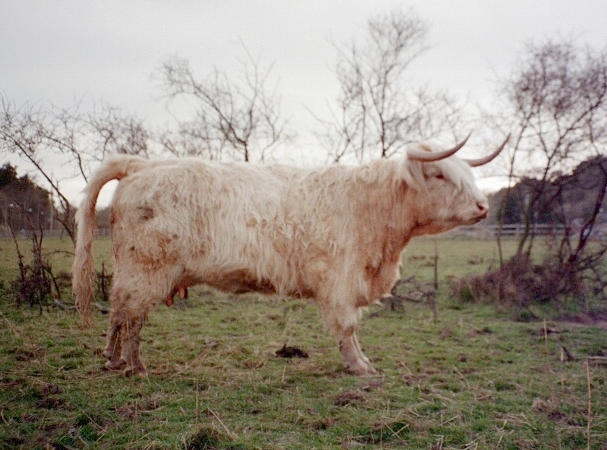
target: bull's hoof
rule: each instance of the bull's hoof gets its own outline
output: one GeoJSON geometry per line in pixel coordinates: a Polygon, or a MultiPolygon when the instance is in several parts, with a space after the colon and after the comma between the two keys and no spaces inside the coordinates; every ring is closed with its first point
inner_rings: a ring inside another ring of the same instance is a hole
{"type": "Polygon", "coordinates": [[[103,370],[110,370],[115,371],[124,369],[126,365],[126,361],[122,360],[123,359],[120,359],[112,361],[107,361],[103,367],[103,370]]]}
{"type": "Polygon", "coordinates": [[[346,372],[352,375],[363,377],[368,377],[377,375],[379,373],[371,365],[362,361],[360,361],[355,364],[351,364],[346,366],[346,372]]]}
{"type": "Polygon", "coordinates": [[[146,370],[145,366],[141,365],[142,366],[132,366],[125,368],[123,372],[126,377],[130,377],[140,375],[145,375],[147,371],[146,370]]]}

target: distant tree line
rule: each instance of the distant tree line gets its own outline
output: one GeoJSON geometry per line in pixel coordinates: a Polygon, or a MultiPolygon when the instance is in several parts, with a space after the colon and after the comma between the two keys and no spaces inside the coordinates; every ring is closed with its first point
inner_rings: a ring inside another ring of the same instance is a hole
{"type": "Polygon", "coordinates": [[[559,224],[572,229],[580,226],[591,218],[594,214],[598,215],[597,220],[598,224],[607,223],[607,199],[601,198],[598,212],[596,201],[604,186],[607,173],[607,156],[599,155],[582,162],[575,168],[571,174],[562,174],[544,183],[535,178],[525,177],[514,186],[509,188],[504,188],[490,195],[491,215],[489,219],[489,223],[516,224],[524,223],[525,215],[531,199],[537,195],[538,199],[530,208],[530,220],[532,224],[559,224]]]}
{"type": "Polygon", "coordinates": [[[47,230],[56,227],[55,219],[57,212],[51,200],[51,193],[40,186],[27,175],[18,176],[16,168],[9,163],[5,163],[0,169],[0,227],[9,227],[16,231],[25,230],[42,229],[47,230]]]}
{"type": "MultiPolygon", "coordinates": [[[[19,176],[16,167],[6,162],[0,169],[0,231],[4,230],[8,233],[11,229],[16,233],[27,231],[37,231],[62,230],[62,226],[58,219],[60,215],[56,205],[52,202],[52,193],[40,186],[27,174],[19,176]]],[[[97,217],[98,227],[106,229],[110,227],[110,208],[106,207],[97,211],[97,217]]]]}

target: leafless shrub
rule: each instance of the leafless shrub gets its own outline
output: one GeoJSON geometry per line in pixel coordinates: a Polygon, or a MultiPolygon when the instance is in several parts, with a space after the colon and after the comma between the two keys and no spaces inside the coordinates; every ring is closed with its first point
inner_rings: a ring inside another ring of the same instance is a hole
{"type": "Polygon", "coordinates": [[[56,295],[60,297],[60,290],[56,279],[53,274],[50,262],[44,255],[42,246],[44,235],[42,226],[37,230],[32,228],[31,233],[31,251],[32,259],[30,263],[25,263],[25,258],[20,248],[16,233],[9,219],[8,223],[18,257],[19,273],[18,277],[9,283],[9,292],[14,297],[17,307],[23,304],[28,304],[32,307],[38,306],[41,313],[44,306],[48,307],[53,302],[53,288],[56,295]]]}
{"type": "Polygon", "coordinates": [[[102,267],[100,272],[97,272],[97,276],[95,286],[95,297],[100,300],[107,303],[109,300],[109,294],[111,286],[112,274],[107,272],[105,267],[105,263],[102,262],[102,267]]]}
{"type": "Polygon", "coordinates": [[[436,301],[436,287],[432,284],[422,283],[414,276],[408,276],[397,281],[391,290],[390,294],[381,298],[380,302],[384,305],[383,309],[370,314],[370,317],[378,316],[387,311],[395,311],[403,308],[404,302],[424,303],[432,309],[434,321],[438,321],[438,311],[436,301]]]}
{"type": "Polygon", "coordinates": [[[558,260],[549,256],[543,262],[535,263],[525,254],[519,254],[505,262],[501,267],[492,269],[482,274],[471,274],[451,282],[450,287],[452,296],[464,302],[472,302],[495,303],[503,307],[523,310],[534,304],[550,303],[560,309],[576,300],[581,307],[587,305],[590,296],[596,296],[601,293],[592,289],[593,283],[586,270],[580,270],[580,266],[563,264],[558,260]]]}

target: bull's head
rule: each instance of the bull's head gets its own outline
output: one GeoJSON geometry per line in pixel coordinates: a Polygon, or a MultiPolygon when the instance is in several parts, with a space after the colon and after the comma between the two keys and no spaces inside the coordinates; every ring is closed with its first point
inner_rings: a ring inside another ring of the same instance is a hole
{"type": "Polygon", "coordinates": [[[471,168],[483,165],[491,161],[502,151],[509,139],[509,135],[504,141],[494,152],[482,158],[467,160],[452,156],[465,145],[469,136],[451,149],[438,151],[424,145],[417,145],[407,150],[408,161],[419,163],[410,164],[409,170],[414,180],[413,188],[417,185],[417,198],[415,203],[419,208],[418,212],[419,222],[419,234],[435,233],[442,232],[460,225],[473,224],[487,217],[488,211],[488,201],[475,184],[471,168]]]}

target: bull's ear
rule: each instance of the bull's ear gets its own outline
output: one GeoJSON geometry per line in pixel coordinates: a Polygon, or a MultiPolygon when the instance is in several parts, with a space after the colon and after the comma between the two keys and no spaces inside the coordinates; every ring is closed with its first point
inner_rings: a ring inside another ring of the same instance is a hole
{"type": "Polygon", "coordinates": [[[408,158],[411,160],[423,162],[429,162],[441,160],[446,158],[452,155],[462,148],[465,145],[471,134],[471,132],[465,139],[454,147],[450,149],[439,152],[431,152],[423,151],[412,149],[408,149],[407,152],[408,158]]]}
{"type": "Polygon", "coordinates": [[[475,159],[464,159],[464,161],[468,163],[471,167],[477,167],[486,164],[491,161],[498,156],[503,149],[510,138],[510,133],[508,135],[502,144],[494,152],[487,156],[481,158],[475,159]]]}

